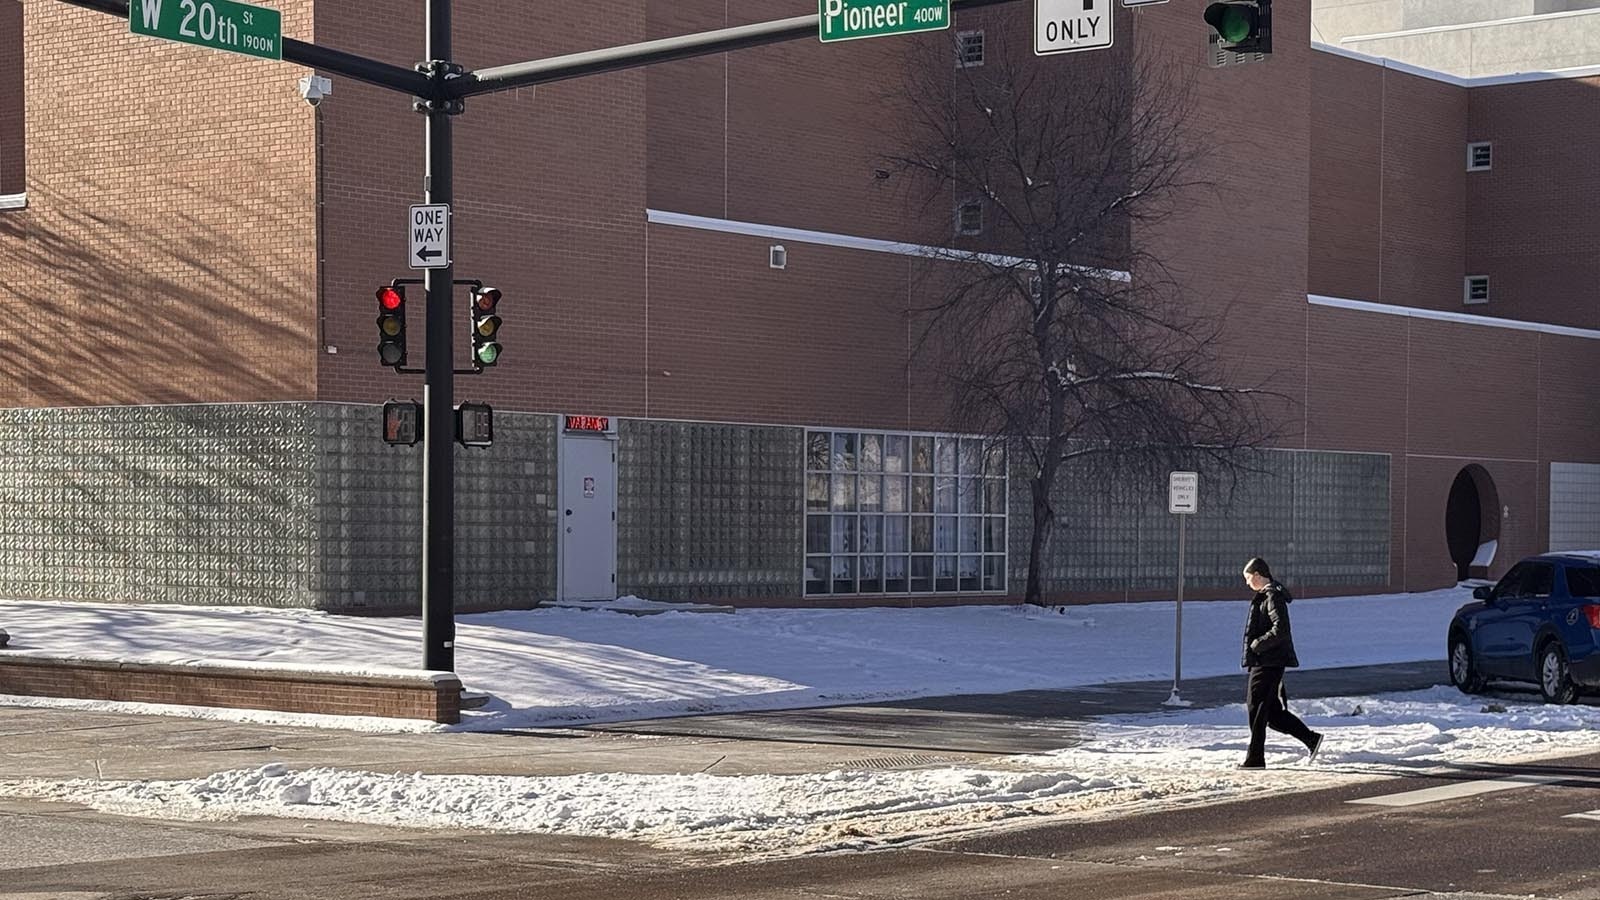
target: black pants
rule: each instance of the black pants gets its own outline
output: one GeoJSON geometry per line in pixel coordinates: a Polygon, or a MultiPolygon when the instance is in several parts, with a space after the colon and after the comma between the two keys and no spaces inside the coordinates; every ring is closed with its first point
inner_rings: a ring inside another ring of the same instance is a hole
{"type": "Polygon", "coordinates": [[[1267,728],[1293,736],[1310,747],[1315,734],[1297,717],[1287,711],[1283,704],[1285,697],[1282,688],[1284,667],[1253,667],[1248,670],[1246,699],[1251,735],[1245,762],[1252,764],[1264,762],[1264,748],[1267,728]]]}

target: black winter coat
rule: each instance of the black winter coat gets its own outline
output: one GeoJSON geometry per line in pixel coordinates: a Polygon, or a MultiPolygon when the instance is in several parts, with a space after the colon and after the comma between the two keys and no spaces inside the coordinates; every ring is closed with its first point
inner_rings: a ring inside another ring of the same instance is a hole
{"type": "Polygon", "coordinates": [[[1274,581],[1255,594],[1251,602],[1244,637],[1243,667],[1297,667],[1299,663],[1294,649],[1288,607],[1293,598],[1284,586],[1274,581]]]}

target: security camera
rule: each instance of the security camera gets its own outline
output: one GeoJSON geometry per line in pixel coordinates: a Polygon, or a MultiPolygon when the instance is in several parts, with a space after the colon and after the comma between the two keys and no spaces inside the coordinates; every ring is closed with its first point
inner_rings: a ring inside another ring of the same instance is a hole
{"type": "Polygon", "coordinates": [[[300,96],[312,107],[318,106],[324,98],[332,94],[332,81],[327,77],[311,75],[300,78],[298,83],[300,96]]]}

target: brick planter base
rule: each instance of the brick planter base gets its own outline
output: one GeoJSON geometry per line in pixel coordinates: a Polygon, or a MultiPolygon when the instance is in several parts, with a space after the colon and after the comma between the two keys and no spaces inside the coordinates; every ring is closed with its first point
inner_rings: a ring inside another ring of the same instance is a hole
{"type": "Polygon", "coordinates": [[[311,667],[271,666],[206,661],[189,664],[125,661],[9,651],[0,654],[0,694],[267,710],[315,714],[424,719],[446,724],[459,723],[462,685],[456,676],[447,672],[407,671],[356,673],[321,671],[311,667]]]}

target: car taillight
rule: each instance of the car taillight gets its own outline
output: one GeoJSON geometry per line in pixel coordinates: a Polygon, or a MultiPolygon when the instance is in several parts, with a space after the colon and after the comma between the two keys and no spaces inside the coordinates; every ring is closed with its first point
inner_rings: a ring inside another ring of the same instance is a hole
{"type": "Polygon", "coordinates": [[[1591,628],[1596,629],[1600,629],[1600,605],[1591,604],[1583,607],[1586,617],[1591,628]]]}

